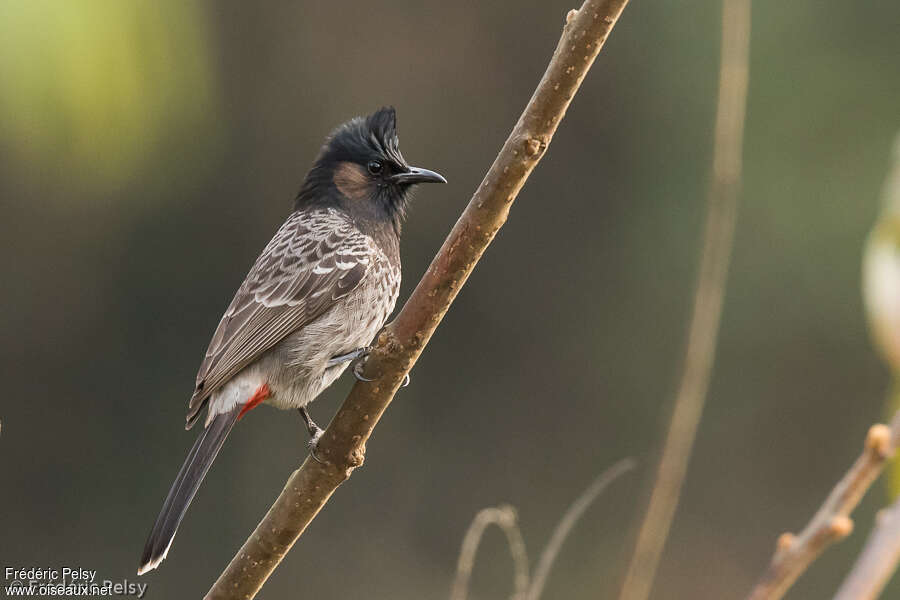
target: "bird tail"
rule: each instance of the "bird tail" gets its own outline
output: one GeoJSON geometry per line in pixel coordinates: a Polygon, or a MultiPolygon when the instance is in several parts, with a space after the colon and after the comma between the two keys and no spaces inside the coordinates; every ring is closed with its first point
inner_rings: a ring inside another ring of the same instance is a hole
{"type": "Polygon", "coordinates": [[[215,416],[198,437],[179,472],[167,496],[145,544],[138,573],[140,575],[156,568],[165,558],[178,528],[191,502],[210,467],[239,416],[240,406],[232,411],[215,416]]]}

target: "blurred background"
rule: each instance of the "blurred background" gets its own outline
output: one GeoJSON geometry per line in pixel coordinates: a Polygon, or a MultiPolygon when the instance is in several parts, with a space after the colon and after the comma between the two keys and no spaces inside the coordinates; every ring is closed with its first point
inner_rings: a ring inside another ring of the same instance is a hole
{"type": "MultiPolygon", "coordinates": [[[[183,417],[202,353],[237,285],[282,220],[325,135],[338,123],[386,104],[397,106],[403,152],[410,161],[442,172],[451,184],[420,191],[404,233],[404,301],[495,156],[544,70],[572,2],[167,2],[5,0],[0,5],[0,182],[3,301],[0,328],[3,380],[0,449],[0,566],[96,568],[101,579],[134,578],[143,541],[196,432],[183,432],[183,417]]],[[[479,508],[508,501],[517,507],[529,553],[536,558],[566,507],[599,472],[626,455],[640,459],[640,468],[609,489],[568,539],[548,582],[545,598],[612,598],[619,587],[647,492],[678,372],[698,254],[713,127],[720,29],[719,1],[676,3],[634,1],[627,7],[543,160],[522,192],[506,226],[483,259],[370,441],[366,465],[341,487],[263,590],[261,598],[447,598],[464,531],[479,508]]],[[[877,213],[893,135],[900,126],[900,3],[797,0],[754,4],[742,202],[714,379],[683,496],[655,585],[654,598],[742,598],[769,560],[778,533],[801,528],[857,455],[869,424],[884,418],[888,375],[869,342],[860,294],[860,259],[865,236],[877,213]]],[[[165,564],[145,578],[148,598],[189,598],[203,595],[306,454],[307,435],[297,415],[265,408],[234,431],[192,506],[165,564]]],[[[797,584],[790,598],[827,597],[844,577],[888,495],[883,485],[874,488],[856,514],[857,533],[825,554],[797,584]]],[[[490,531],[479,554],[472,598],[503,598],[511,587],[511,564],[501,533],[490,531]]],[[[312,407],[314,418],[326,424],[351,384],[346,376],[312,407]]],[[[900,593],[900,580],[884,596],[900,593]]]]}

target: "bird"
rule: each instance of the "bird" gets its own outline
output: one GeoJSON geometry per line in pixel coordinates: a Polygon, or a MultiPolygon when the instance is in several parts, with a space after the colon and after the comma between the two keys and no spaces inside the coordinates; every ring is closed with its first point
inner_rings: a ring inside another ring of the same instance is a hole
{"type": "MultiPolygon", "coordinates": [[[[312,457],[322,431],[310,417],[306,406],[341,375],[352,361],[364,360],[371,342],[395,307],[401,279],[399,241],[414,186],[424,183],[447,183],[436,171],[410,166],[400,153],[395,108],[386,106],[365,117],[355,117],[331,131],[300,188],[292,211],[257,259],[219,322],[200,366],[186,419],[186,430],[198,422],[206,408],[203,427],[171,487],[144,546],[138,575],[154,569],[165,559],[181,521],[211,465],[235,424],[260,403],[300,412],[309,432],[312,457]]],[[[366,380],[355,367],[357,378],[366,380]]]]}

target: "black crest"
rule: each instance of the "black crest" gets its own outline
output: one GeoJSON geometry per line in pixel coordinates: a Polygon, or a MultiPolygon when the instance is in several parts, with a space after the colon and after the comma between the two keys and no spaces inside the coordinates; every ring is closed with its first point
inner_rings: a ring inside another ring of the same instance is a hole
{"type": "Polygon", "coordinates": [[[404,163],[399,150],[399,139],[397,134],[396,115],[396,110],[392,107],[384,107],[374,113],[366,118],[365,123],[376,144],[378,144],[386,155],[391,155],[397,158],[404,163]]]}
{"type": "Polygon", "coordinates": [[[385,107],[366,117],[356,117],[336,128],[326,140],[317,163],[335,163],[343,161],[360,161],[366,159],[388,158],[401,165],[407,164],[400,153],[396,122],[396,110],[392,107],[385,107]]]}

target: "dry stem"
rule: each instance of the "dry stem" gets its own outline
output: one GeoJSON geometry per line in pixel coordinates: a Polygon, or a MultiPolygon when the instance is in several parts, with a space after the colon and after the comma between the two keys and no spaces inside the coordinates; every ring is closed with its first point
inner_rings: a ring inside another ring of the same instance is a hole
{"type": "Polygon", "coordinates": [[[862,453],[849,470],[837,484],[809,523],[800,534],[783,533],[778,539],[775,553],[768,568],[749,596],[749,600],[776,600],[782,597],[795,581],[828,546],[850,534],[854,525],[849,515],[881,472],[888,458],[893,455],[900,441],[900,410],[893,417],[890,427],[880,424],[873,425],[868,432],[862,453]]]}
{"type": "Polygon", "coordinates": [[[319,455],[326,461],[323,465],[309,458],[290,476],[282,493],[207,594],[207,599],[253,598],[336,488],[363,462],[366,442],[371,432],[481,256],[507,218],[509,208],[532,170],[543,156],[567,108],[617,20],[628,0],[587,0],[579,10],[570,12],[561,38],[549,64],[530,101],[475,194],[397,318],[382,331],[366,363],[363,374],[376,380],[371,383],[357,382],[319,442],[319,455]]]}
{"type": "Polygon", "coordinates": [[[682,375],[652,494],[620,596],[620,600],[647,600],[655,574],[677,505],[706,398],[712,369],[735,226],[742,162],[742,146],[748,70],[750,15],[750,0],[723,0],[722,45],[713,157],[703,247],[682,375]]]}
{"type": "Polygon", "coordinates": [[[529,581],[529,565],[524,542],[519,528],[515,509],[507,504],[494,508],[485,508],[478,513],[465,534],[458,561],[456,575],[449,600],[466,600],[476,554],[485,529],[492,523],[501,528],[506,536],[510,552],[514,565],[514,589],[513,600],[522,600],[527,589],[529,581]]]}
{"type": "Polygon", "coordinates": [[[609,485],[619,477],[634,468],[636,463],[633,458],[626,458],[615,464],[604,472],[573,502],[557,525],[538,562],[531,585],[525,600],[538,600],[542,593],[550,571],[562,547],[563,543],[579,519],[590,506],[609,485]]]}
{"type": "Polygon", "coordinates": [[[464,537],[452,593],[451,600],[465,600],[468,593],[469,583],[476,553],[485,528],[490,524],[497,524],[506,533],[515,568],[514,600],[538,600],[542,594],[548,575],[567,537],[583,514],[612,482],[635,467],[634,459],[625,458],[603,472],[580,494],[563,515],[540,557],[534,577],[529,584],[528,564],[524,543],[517,523],[515,509],[506,505],[496,508],[487,508],[479,512],[464,537]]]}

